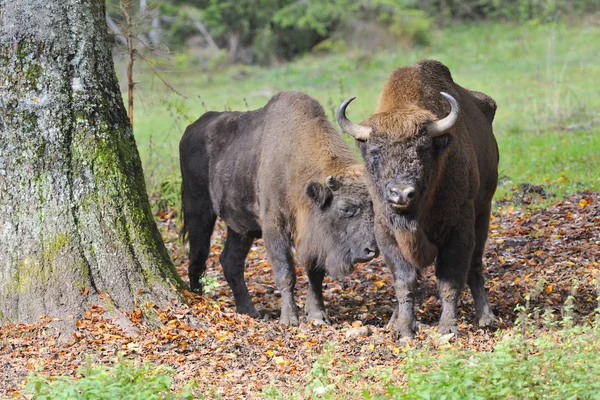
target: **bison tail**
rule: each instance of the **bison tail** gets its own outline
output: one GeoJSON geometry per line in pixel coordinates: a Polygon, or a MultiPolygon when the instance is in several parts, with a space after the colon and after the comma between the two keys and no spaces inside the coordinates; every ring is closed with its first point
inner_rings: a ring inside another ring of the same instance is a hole
{"type": "Polygon", "coordinates": [[[185,193],[184,184],[182,181],[181,188],[181,217],[183,224],[180,233],[183,245],[187,242],[188,238],[188,228],[186,224],[185,208],[184,203],[185,205],[185,193]]]}

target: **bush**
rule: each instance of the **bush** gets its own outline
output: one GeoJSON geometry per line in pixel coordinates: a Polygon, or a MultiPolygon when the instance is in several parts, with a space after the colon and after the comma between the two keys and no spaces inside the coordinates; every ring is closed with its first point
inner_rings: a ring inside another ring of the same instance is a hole
{"type": "Polygon", "coordinates": [[[26,391],[36,399],[58,400],[65,399],[88,399],[92,400],[127,399],[142,399],[146,400],[159,399],[190,399],[203,398],[193,392],[193,384],[187,385],[185,389],[178,394],[174,393],[171,387],[171,378],[173,371],[169,368],[162,366],[156,367],[147,363],[136,367],[132,362],[121,359],[114,366],[110,368],[88,362],[86,366],[77,370],[83,377],[79,379],[73,379],[67,376],[63,376],[47,378],[38,373],[30,375],[26,391]]]}
{"type": "MultiPolygon", "coordinates": [[[[596,399],[600,390],[600,364],[596,361],[600,350],[600,310],[586,318],[582,325],[575,324],[573,318],[573,297],[569,297],[563,307],[563,317],[559,320],[548,310],[543,317],[543,328],[536,325],[530,315],[541,313],[536,309],[531,313],[526,304],[515,309],[519,316],[514,330],[506,332],[491,352],[467,350],[460,345],[441,341],[420,343],[416,349],[407,344],[398,355],[398,366],[395,373],[401,373],[407,384],[400,386],[391,385],[391,371],[378,369],[360,373],[355,372],[351,363],[345,366],[346,373],[339,373],[339,365],[343,360],[337,359],[338,371],[332,372],[334,349],[330,344],[315,361],[312,370],[306,378],[306,387],[286,397],[297,399],[319,398],[328,399],[360,398],[367,399],[483,399],[596,399]],[[366,382],[380,381],[360,389],[348,388],[347,376],[366,382]]],[[[262,393],[269,399],[280,399],[285,398],[276,386],[272,385],[262,393]]]]}
{"type": "Polygon", "coordinates": [[[498,20],[521,21],[535,20],[540,21],[551,21],[560,16],[567,16],[580,15],[590,12],[595,12],[600,9],[597,0],[471,0],[465,1],[427,0],[420,3],[420,8],[430,16],[441,19],[457,20],[498,20]]]}
{"type": "Polygon", "coordinates": [[[586,399],[597,398],[600,388],[600,366],[597,362],[597,356],[600,351],[600,329],[588,326],[545,332],[540,332],[540,336],[517,334],[511,337],[506,337],[496,345],[493,352],[456,351],[456,349],[448,348],[439,352],[423,351],[416,351],[410,354],[402,369],[409,379],[407,388],[396,387],[390,388],[388,393],[394,398],[411,399],[425,399],[429,398],[458,399],[468,398],[473,399],[534,398],[559,399],[586,399]]]}

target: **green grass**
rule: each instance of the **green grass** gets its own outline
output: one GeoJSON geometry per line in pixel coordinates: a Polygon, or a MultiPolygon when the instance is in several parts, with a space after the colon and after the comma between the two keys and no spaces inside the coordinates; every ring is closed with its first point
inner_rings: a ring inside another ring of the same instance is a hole
{"type": "Polygon", "coordinates": [[[600,367],[595,360],[599,349],[600,331],[589,327],[543,333],[540,337],[518,335],[502,339],[495,347],[493,352],[458,351],[450,347],[437,352],[425,351],[417,351],[409,356],[409,361],[403,368],[409,380],[407,387],[388,387],[386,398],[407,399],[504,399],[508,398],[521,399],[589,399],[598,398],[600,383],[596,378],[600,373],[600,367]]]}
{"type": "Polygon", "coordinates": [[[166,400],[203,398],[194,392],[194,385],[191,381],[181,390],[176,393],[172,390],[171,383],[172,369],[162,366],[154,366],[148,363],[137,365],[130,361],[121,359],[111,368],[90,363],[78,370],[82,377],[75,380],[68,376],[46,377],[40,374],[36,373],[30,375],[26,391],[35,399],[44,400],[72,400],[77,399],[104,400],[121,399],[138,400],[162,399],[166,400]]]}
{"type": "MultiPolygon", "coordinates": [[[[330,345],[317,357],[309,374],[305,377],[306,383],[293,392],[284,394],[273,384],[262,392],[264,399],[404,399],[408,400],[427,399],[596,399],[600,397],[600,364],[596,361],[600,350],[600,321],[597,315],[594,324],[575,325],[567,318],[560,321],[545,319],[545,329],[527,329],[528,321],[521,321],[514,331],[505,333],[490,353],[463,349],[461,343],[424,343],[420,348],[405,345],[399,353],[395,371],[376,367],[360,373],[354,364],[348,363],[333,369],[334,344],[330,345]],[[406,383],[401,385],[391,383],[401,374],[406,383]]],[[[175,391],[171,386],[172,369],[145,364],[139,366],[121,359],[114,367],[90,364],[80,370],[82,377],[77,380],[64,376],[48,378],[36,373],[30,375],[26,393],[36,399],[94,399],[184,399],[203,398],[194,388],[193,382],[187,383],[182,390],[175,391]]]]}
{"type": "MultiPolygon", "coordinates": [[[[521,307],[520,312],[525,316],[512,331],[506,331],[490,352],[465,349],[460,341],[449,343],[444,341],[423,343],[418,348],[407,344],[398,354],[398,360],[394,369],[373,368],[359,373],[353,365],[333,360],[334,348],[330,345],[315,361],[311,371],[306,378],[306,385],[291,393],[283,394],[276,385],[272,385],[262,393],[266,399],[389,399],[417,400],[434,399],[448,400],[453,399],[596,399],[600,398],[600,365],[597,361],[597,356],[600,351],[600,315],[596,314],[594,323],[574,324],[570,316],[557,321],[548,314],[543,318],[544,328],[533,328],[526,311],[521,307]],[[401,375],[404,384],[392,383],[401,375]]],[[[565,311],[571,307],[565,304],[565,311]]]]}
{"type": "MultiPolygon", "coordinates": [[[[370,55],[353,52],[323,56],[308,55],[288,64],[267,68],[238,66],[215,72],[190,69],[173,71],[163,75],[171,84],[189,98],[184,100],[168,90],[138,60],[135,123],[135,132],[150,190],[156,190],[161,182],[178,175],[178,142],[186,126],[208,110],[246,110],[262,107],[271,96],[281,90],[302,90],[322,102],[333,121],[333,112],[342,100],[351,96],[359,96],[349,111],[349,116],[356,121],[366,118],[373,110],[379,92],[390,73],[397,67],[411,64],[423,58],[435,58],[448,65],[456,82],[469,88],[482,91],[492,96],[499,105],[494,125],[502,156],[500,168],[504,177],[495,198],[507,197],[516,185],[524,182],[545,186],[546,191],[558,197],[583,189],[600,190],[600,127],[593,124],[599,122],[600,94],[597,85],[600,80],[600,27],[583,24],[579,26],[525,24],[517,25],[493,24],[477,26],[460,26],[434,32],[431,48],[400,48],[370,55]]],[[[123,68],[118,67],[121,79],[123,68]]]]}
{"type": "Polygon", "coordinates": [[[538,134],[508,134],[503,136],[500,142],[502,161],[500,167],[501,184],[496,194],[496,198],[509,196],[510,191],[517,190],[519,184],[527,182],[543,186],[548,197],[547,201],[562,197],[566,194],[579,192],[585,190],[600,190],[600,130],[596,126],[593,130],[559,131],[551,130],[538,134]]]}

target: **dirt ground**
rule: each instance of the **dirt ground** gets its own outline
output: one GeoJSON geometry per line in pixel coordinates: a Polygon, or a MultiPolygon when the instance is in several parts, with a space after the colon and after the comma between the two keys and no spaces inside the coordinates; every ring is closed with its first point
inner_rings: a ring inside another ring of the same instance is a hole
{"type": "MultiPolygon", "coordinates": [[[[393,375],[407,344],[384,327],[391,315],[394,298],[391,288],[391,274],[380,258],[358,266],[353,274],[341,280],[325,279],[324,294],[332,326],[318,327],[307,325],[305,318],[299,327],[285,327],[277,323],[280,300],[261,241],[256,242],[246,262],[246,280],[257,308],[267,309],[274,318],[268,321],[258,320],[236,314],[231,292],[224,279],[218,260],[224,233],[224,225],[219,223],[213,239],[207,274],[214,287],[205,298],[186,292],[189,305],[173,305],[162,310],[150,305],[128,315],[140,330],[137,336],[129,336],[108,319],[101,307],[92,306],[83,319],[76,321],[77,329],[68,341],[57,340],[48,318],[42,318],[38,324],[3,326],[0,333],[0,396],[21,396],[28,374],[36,368],[46,375],[77,375],[77,369],[88,357],[93,361],[108,365],[114,363],[119,353],[133,359],[168,365],[175,370],[174,382],[176,387],[195,377],[206,398],[255,398],[272,383],[285,392],[306,386],[306,376],[318,355],[327,347],[332,353],[329,362],[332,374],[358,374],[372,368],[389,368],[397,383],[402,384],[402,375],[393,375]],[[371,334],[360,336],[346,335],[360,325],[369,327],[371,334]]],[[[559,316],[567,296],[574,295],[575,319],[584,320],[598,305],[596,301],[599,292],[595,279],[600,266],[600,193],[579,193],[539,211],[527,211],[522,205],[504,204],[494,214],[485,257],[488,293],[502,332],[510,330],[516,321],[515,305],[526,305],[526,296],[530,298],[529,309],[549,310],[559,316]]],[[[435,345],[438,336],[435,327],[441,311],[436,292],[433,267],[423,270],[417,304],[417,315],[420,325],[417,337],[409,343],[412,347],[435,345]]],[[[474,309],[470,293],[465,291],[460,301],[460,335],[449,340],[459,346],[479,351],[491,351],[498,337],[493,330],[482,330],[473,325],[474,309]]],[[[185,250],[178,240],[176,223],[173,212],[157,215],[164,239],[180,274],[187,280],[187,259],[185,250]]],[[[304,306],[308,284],[306,274],[298,267],[296,298],[300,308],[304,306]]],[[[373,384],[377,379],[375,374],[371,382],[357,380],[356,386],[373,384]]],[[[535,311],[534,318],[542,318],[535,311]]],[[[534,191],[525,196],[536,196],[534,191]]]]}

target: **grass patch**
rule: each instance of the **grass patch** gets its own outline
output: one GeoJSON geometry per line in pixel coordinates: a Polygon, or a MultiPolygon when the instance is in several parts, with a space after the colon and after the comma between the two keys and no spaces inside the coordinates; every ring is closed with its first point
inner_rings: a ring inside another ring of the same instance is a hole
{"type": "Polygon", "coordinates": [[[170,368],[162,366],[154,366],[148,363],[137,366],[132,362],[121,359],[111,368],[100,365],[95,365],[90,362],[84,367],[77,370],[81,375],[81,379],[74,379],[68,376],[46,377],[36,373],[31,375],[25,391],[34,398],[42,400],[81,399],[99,400],[120,399],[193,399],[202,398],[193,392],[194,386],[191,382],[182,390],[176,393],[171,386],[171,378],[174,373],[170,368]]]}
{"type": "Polygon", "coordinates": [[[539,205],[545,205],[553,200],[562,198],[569,194],[580,192],[587,189],[596,191],[600,190],[600,129],[596,128],[588,130],[561,131],[553,130],[540,133],[518,134],[507,134],[502,136],[501,143],[505,150],[501,149],[500,182],[496,195],[496,199],[515,197],[523,183],[542,186],[545,194],[544,199],[539,205]]]}
{"type": "Polygon", "coordinates": [[[524,183],[544,186],[546,191],[557,197],[583,189],[600,190],[600,161],[597,155],[599,127],[600,92],[593,89],[595,82],[600,81],[600,55],[596,44],[600,42],[600,27],[591,25],[569,26],[561,24],[546,25],[530,23],[517,25],[499,24],[454,27],[434,32],[431,46],[424,48],[400,48],[375,54],[352,52],[322,56],[307,55],[291,63],[269,68],[237,66],[220,71],[205,71],[198,69],[176,70],[164,76],[179,90],[190,98],[184,100],[168,90],[139,62],[136,74],[136,119],[135,133],[150,191],[158,191],[161,185],[179,175],[178,142],[186,126],[208,110],[222,111],[228,109],[243,111],[262,107],[271,96],[281,90],[302,90],[322,102],[333,122],[333,113],[343,99],[357,95],[349,116],[359,122],[373,111],[378,94],[389,75],[395,68],[413,63],[422,58],[436,58],[448,65],[455,80],[464,86],[486,92],[496,99],[499,107],[494,124],[501,154],[500,169],[507,176],[496,194],[497,199],[512,195],[515,186],[524,183]]]}
{"type": "Polygon", "coordinates": [[[294,393],[283,394],[274,384],[262,393],[266,399],[339,399],[352,398],[373,399],[507,399],[596,399],[600,390],[600,366],[597,362],[597,356],[600,351],[600,318],[596,316],[596,321],[575,325],[569,314],[569,304],[573,301],[572,297],[567,300],[565,307],[565,317],[560,321],[555,321],[550,313],[546,314],[542,328],[535,328],[523,306],[518,309],[523,318],[513,330],[504,333],[491,352],[480,352],[463,348],[459,341],[452,343],[435,341],[416,343],[421,347],[412,347],[408,344],[399,352],[397,369],[374,369],[357,373],[350,364],[332,374],[332,347],[327,348],[316,360],[310,373],[306,378],[307,387],[294,393]],[[393,375],[402,376],[404,384],[392,384],[393,375]]]}
{"type": "Polygon", "coordinates": [[[443,349],[438,352],[424,351],[416,351],[409,355],[403,369],[407,375],[408,383],[407,388],[389,387],[386,391],[390,398],[417,399],[464,399],[544,398],[551,399],[587,399],[596,398],[600,389],[600,382],[596,378],[600,373],[600,367],[596,361],[597,355],[600,350],[600,330],[587,326],[542,333],[539,337],[519,334],[505,338],[496,345],[493,352],[457,351],[453,348],[443,349]]]}

